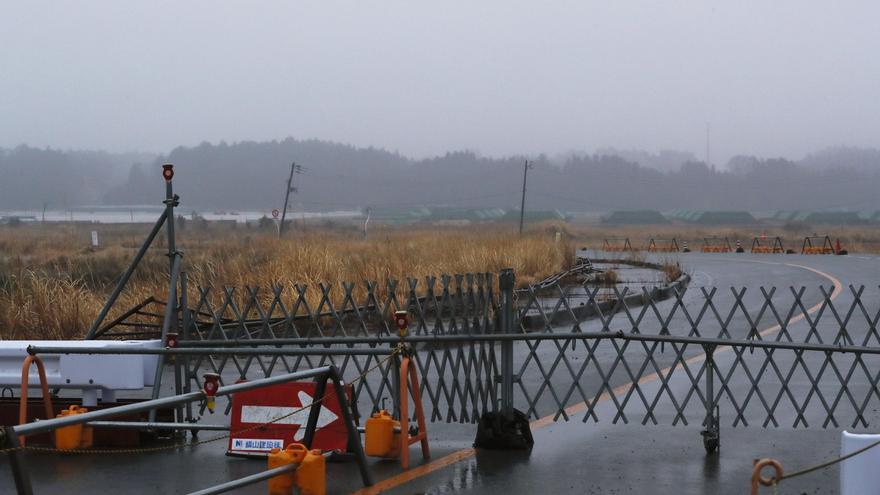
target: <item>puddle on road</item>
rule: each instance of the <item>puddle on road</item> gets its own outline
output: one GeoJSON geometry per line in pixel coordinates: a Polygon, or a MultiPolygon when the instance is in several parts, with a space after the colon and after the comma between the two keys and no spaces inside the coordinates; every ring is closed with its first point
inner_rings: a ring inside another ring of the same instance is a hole
{"type": "Polygon", "coordinates": [[[419,492],[425,495],[437,495],[455,493],[466,490],[472,489],[482,484],[481,476],[478,470],[478,464],[477,459],[472,457],[464,461],[453,464],[452,468],[452,472],[449,478],[445,483],[435,486],[424,492],[419,492]]]}
{"type": "Polygon", "coordinates": [[[498,486],[498,481],[502,481],[501,486],[505,485],[503,481],[509,477],[511,469],[515,469],[518,464],[529,464],[531,452],[527,451],[478,451],[475,457],[454,464],[448,480],[421,493],[428,495],[439,495],[457,493],[471,490],[478,491],[493,486],[498,486]]]}

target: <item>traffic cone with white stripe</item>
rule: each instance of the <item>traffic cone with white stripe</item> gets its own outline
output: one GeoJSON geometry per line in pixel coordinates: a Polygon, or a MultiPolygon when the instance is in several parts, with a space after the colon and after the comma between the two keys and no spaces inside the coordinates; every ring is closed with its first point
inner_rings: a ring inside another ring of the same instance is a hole
{"type": "Polygon", "coordinates": [[[744,251],[740,240],[738,238],[736,241],[736,253],[743,253],[744,251]]]}
{"type": "Polygon", "coordinates": [[[691,252],[690,248],[688,246],[688,242],[687,240],[683,240],[683,247],[682,252],[687,253],[691,252]]]}

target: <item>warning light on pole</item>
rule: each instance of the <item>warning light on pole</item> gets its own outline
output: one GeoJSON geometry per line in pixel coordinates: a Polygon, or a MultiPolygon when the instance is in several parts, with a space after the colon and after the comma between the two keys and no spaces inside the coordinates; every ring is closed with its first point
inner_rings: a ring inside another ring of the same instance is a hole
{"type": "Polygon", "coordinates": [[[408,315],[407,311],[396,311],[394,318],[400,334],[402,338],[406,334],[408,325],[408,315]]]}
{"type": "Polygon", "coordinates": [[[174,175],[173,166],[173,164],[165,164],[161,166],[163,167],[162,174],[164,179],[169,182],[171,181],[174,175]]]}
{"type": "Polygon", "coordinates": [[[206,398],[206,406],[210,413],[214,413],[216,394],[219,388],[219,383],[220,375],[216,373],[206,373],[204,376],[203,392],[206,398]]]}

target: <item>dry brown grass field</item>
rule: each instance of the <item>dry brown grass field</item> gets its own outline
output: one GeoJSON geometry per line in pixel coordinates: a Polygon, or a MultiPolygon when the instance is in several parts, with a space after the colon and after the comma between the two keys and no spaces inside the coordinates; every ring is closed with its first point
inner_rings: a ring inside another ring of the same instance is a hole
{"type": "MultiPolygon", "coordinates": [[[[531,225],[523,237],[516,235],[516,225],[428,226],[376,227],[366,240],[353,228],[299,226],[280,241],[272,231],[242,226],[215,225],[199,226],[187,221],[178,231],[178,247],[184,254],[184,266],[194,298],[196,287],[259,286],[309,284],[310,303],[316,304],[321,296],[316,284],[324,282],[335,286],[334,296],[342,299],[341,283],[346,281],[360,284],[355,297],[364,298],[363,281],[377,281],[381,287],[385,280],[473,272],[495,272],[508,266],[515,269],[519,285],[529,284],[572,264],[576,247],[600,248],[605,237],[629,237],[634,249],[644,249],[650,238],[688,240],[692,249],[698,251],[704,236],[728,236],[732,244],[739,238],[747,251],[755,235],[782,236],[786,247],[799,251],[804,235],[827,234],[851,251],[880,252],[880,232],[872,227],[839,227],[826,231],[806,227],[801,229],[730,227],[701,227],[681,225],[616,227],[612,226],[550,223],[531,225]]],[[[82,338],[117,280],[143,241],[149,225],[66,224],[27,224],[16,226],[0,226],[0,339],[45,338],[82,338]],[[101,246],[96,250],[89,249],[89,231],[98,230],[101,246]]],[[[164,232],[145,258],[108,319],[150,296],[163,300],[167,292],[168,270],[164,232]]]]}
{"type": "MultiPolygon", "coordinates": [[[[178,229],[177,248],[184,253],[184,266],[190,286],[190,298],[196,298],[196,287],[246,286],[267,288],[276,285],[309,284],[309,302],[315,307],[320,299],[319,282],[333,284],[336,305],[342,303],[342,281],[359,284],[354,296],[358,302],[366,300],[364,281],[378,281],[381,297],[385,280],[415,277],[423,281],[426,276],[478,272],[497,272],[502,268],[513,267],[521,285],[540,279],[574,263],[574,246],[566,236],[557,241],[554,226],[537,227],[521,237],[509,228],[416,227],[374,229],[366,240],[355,231],[316,227],[292,232],[279,240],[272,231],[246,227],[212,226],[197,228],[187,224],[178,229]]],[[[0,228],[0,339],[42,338],[78,338],[83,336],[145,237],[150,226],[36,224],[0,228]],[[89,248],[90,230],[98,230],[101,247],[94,251],[89,248]]],[[[143,261],[108,319],[152,295],[163,301],[167,293],[168,267],[166,240],[160,237],[143,261]]]]}

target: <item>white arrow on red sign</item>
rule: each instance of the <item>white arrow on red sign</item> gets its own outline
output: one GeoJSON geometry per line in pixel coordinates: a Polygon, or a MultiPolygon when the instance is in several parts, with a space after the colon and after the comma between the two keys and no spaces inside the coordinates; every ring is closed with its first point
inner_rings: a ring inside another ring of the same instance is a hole
{"type": "MultiPolygon", "coordinates": [[[[249,405],[243,405],[241,409],[241,423],[264,424],[270,423],[274,424],[299,425],[294,435],[294,440],[298,441],[304,438],[306,426],[313,401],[313,397],[304,391],[297,391],[301,406],[297,407],[249,405]]],[[[336,421],[339,417],[326,407],[320,405],[316,429],[320,429],[336,421]]]]}

